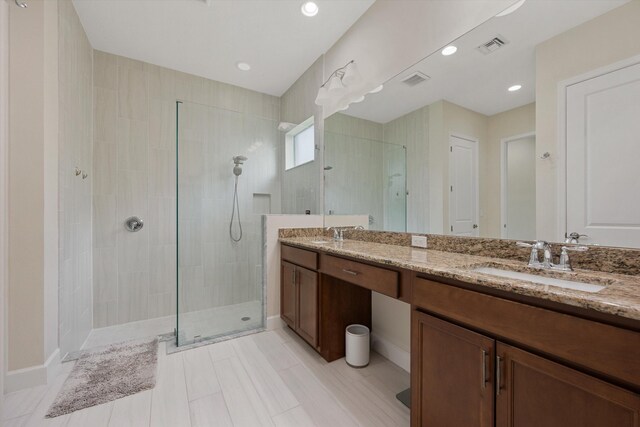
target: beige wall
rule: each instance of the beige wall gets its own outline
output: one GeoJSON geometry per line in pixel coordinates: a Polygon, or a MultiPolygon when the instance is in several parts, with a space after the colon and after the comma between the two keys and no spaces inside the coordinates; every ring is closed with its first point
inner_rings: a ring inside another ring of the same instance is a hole
{"type": "Polygon", "coordinates": [[[551,153],[551,158],[544,162],[538,161],[536,169],[537,238],[553,241],[562,240],[565,230],[558,223],[557,189],[558,185],[557,168],[558,134],[558,83],[606,65],[640,54],[640,1],[634,0],[625,5],[565,32],[537,46],[536,51],[536,124],[537,152],[538,156],[547,151],[551,153]]]}
{"type": "Polygon", "coordinates": [[[5,356],[7,336],[5,317],[6,317],[6,293],[8,280],[7,269],[7,234],[8,230],[7,213],[8,206],[7,202],[8,154],[8,123],[9,115],[8,92],[9,54],[8,50],[9,40],[9,11],[7,2],[0,2],[0,335],[0,391],[0,414],[4,414],[4,379],[6,371],[6,360],[5,356]]]}
{"type": "Polygon", "coordinates": [[[9,77],[11,82],[9,100],[9,230],[8,353],[8,367],[9,371],[43,364],[44,358],[44,181],[45,101],[44,97],[45,43],[44,25],[45,15],[44,1],[32,1],[27,9],[10,7],[10,48],[9,77]]]}
{"type": "Polygon", "coordinates": [[[488,142],[485,152],[485,161],[481,163],[480,168],[481,177],[485,184],[481,187],[481,201],[484,211],[484,216],[481,220],[481,230],[483,236],[492,237],[501,237],[501,169],[501,143],[503,139],[528,133],[535,132],[535,102],[527,105],[488,117],[488,142]]]}
{"type": "MultiPolygon", "coordinates": [[[[9,150],[10,154],[9,177],[9,264],[8,319],[8,370],[13,371],[24,368],[34,368],[30,381],[40,381],[46,373],[45,363],[56,364],[58,344],[59,209],[58,162],[60,124],[71,125],[71,121],[59,122],[59,28],[58,1],[34,0],[27,9],[10,7],[9,24],[10,37],[9,44],[9,77],[11,82],[9,101],[9,150]]],[[[16,387],[14,371],[9,387],[16,387]]],[[[72,123],[82,128],[83,123],[72,123]]]]}

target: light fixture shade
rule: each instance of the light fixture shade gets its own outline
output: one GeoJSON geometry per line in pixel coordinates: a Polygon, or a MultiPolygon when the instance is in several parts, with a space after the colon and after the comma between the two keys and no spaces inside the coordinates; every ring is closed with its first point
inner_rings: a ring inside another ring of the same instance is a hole
{"type": "Polygon", "coordinates": [[[358,97],[354,99],[353,99],[352,103],[359,103],[364,101],[365,100],[365,96],[363,95],[359,97],[358,97]]]}
{"type": "Polygon", "coordinates": [[[342,81],[345,85],[350,86],[360,82],[361,80],[361,76],[359,72],[358,68],[355,62],[352,62],[347,65],[345,69],[344,76],[342,77],[342,81]]]}
{"type": "Polygon", "coordinates": [[[342,93],[345,89],[341,79],[336,75],[335,75],[330,79],[328,87],[328,91],[332,93],[332,97],[334,93],[342,93]]]}
{"type": "Polygon", "coordinates": [[[330,97],[327,89],[325,86],[321,86],[319,90],[317,96],[315,100],[315,104],[320,106],[325,105],[328,101],[330,97]]]}
{"type": "Polygon", "coordinates": [[[384,86],[385,85],[380,85],[370,91],[369,93],[374,94],[379,92],[383,90],[384,86]]]}

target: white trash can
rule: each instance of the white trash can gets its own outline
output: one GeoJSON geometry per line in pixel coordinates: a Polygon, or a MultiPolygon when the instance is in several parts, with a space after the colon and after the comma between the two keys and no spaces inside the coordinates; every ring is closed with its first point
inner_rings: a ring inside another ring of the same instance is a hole
{"type": "Polygon", "coordinates": [[[369,363],[370,343],[370,331],[368,327],[358,324],[353,324],[346,327],[345,341],[346,353],[346,363],[350,366],[356,368],[366,367],[369,363]]]}

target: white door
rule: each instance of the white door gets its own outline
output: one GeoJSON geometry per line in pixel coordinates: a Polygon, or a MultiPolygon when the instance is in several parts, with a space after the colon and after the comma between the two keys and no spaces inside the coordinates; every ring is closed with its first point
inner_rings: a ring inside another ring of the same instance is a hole
{"type": "Polygon", "coordinates": [[[580,240],[581,242],[615,246],[640,247],[640,64],[636,64],[567,87],[567,132],[566,149],[567,204],[566,233],[577,232],[589,236],[580,240]]]}
{"type": "Polygon", "coordinates": [[[449,201],[450,215],[450,231],[452,235],[471,236],[478,236],[477,203],[477,187],[478,183],[477,172],[477,142],[452,135],[450,139],[450,196],[449,201]]]}

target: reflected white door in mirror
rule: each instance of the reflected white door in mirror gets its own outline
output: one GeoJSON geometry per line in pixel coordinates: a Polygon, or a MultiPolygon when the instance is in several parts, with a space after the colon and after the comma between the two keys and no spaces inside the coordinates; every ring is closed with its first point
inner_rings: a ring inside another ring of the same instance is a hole
{"type": "Polygon", "coordinates": [[[478,170],[477,166],[478,158],[477,139],[450,135],[450,159],[449,163],[450,173],[450,195],[449,199],[450,221],[450,230],[452,235],[477,237],[479,235],[478,218],[478,170]]]}
{"type": "Polygon", "coordinates": [[[586,235],[580,242],[613,246],[640,247],[640,174],[637,169],[640,156],[640,59],[638,63],[621,68],[610,70],[566,87],[566,164],[567,188],[566,229],[567,233],[575,232],[586,235]]]}

